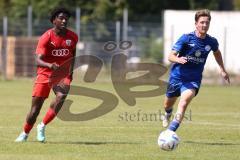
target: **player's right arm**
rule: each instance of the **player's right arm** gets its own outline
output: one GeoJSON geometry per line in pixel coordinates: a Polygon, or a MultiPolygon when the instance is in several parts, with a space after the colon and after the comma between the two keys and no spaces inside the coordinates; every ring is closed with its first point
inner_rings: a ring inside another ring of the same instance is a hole
{"type": "Polygon", "coordinates": [[[177,41],[174,45],[171,52],[168,57],[168,60],[173,63],[177,63],[184,64],[187,62],[187,58],[183,56],[180,55],[180,53],[184,45],[188,39],[188,38],[186,34],[183,34],[177,41]]]}
{"type": "Polygon", "coordinates": [[[55,70],[60,66],[58,64],[54,63],[49,63],[44,61],[43,59],[44,55],[42,54],[37,54],[36,57],[37,66],[41,67],[45,67],[51,69],[51,70],[55,70]]]}
{"type": "Polygon", "coordinates": [[[44,60],[44,56],[46,56],[47,52],[47,46],[49,41],[50,35],[50,31],[48,31],[44,33],[40,38],[37,45],[36,52],[36,62],[38,67],[44,67],[48,68],[52,70],[56,70],[59,66],[58,64],[54,63],[49,63],[45,61],[44,60]]]}
{"type": "Polygon", "coordinates": [[[178,52],[174,50],[172,50],[168,57],[168,60],[173,63],[178,63],[183,64],[187,63],[187,57],[178,57],[178,52]]]}

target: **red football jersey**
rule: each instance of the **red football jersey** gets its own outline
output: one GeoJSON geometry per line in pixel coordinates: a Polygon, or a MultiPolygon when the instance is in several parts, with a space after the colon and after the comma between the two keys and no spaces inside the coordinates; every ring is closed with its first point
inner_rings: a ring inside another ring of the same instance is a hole
{"type": "MultiPolygon", "coordinates": [[[[68,60],[73,57],[74,53],[73,53],[76,48],[76,45],[78,41],[78,36],[73,32],[67,29],[66,35],[64,36],[60,36],[56,35],[53,29],[50,29],[44,33],[40,38],[36,49],[36,54],[42,54],[44,55],[43,60],[46,62],[50,63],[54,63],[54,62],[60,65],[67,61],[68,60]]],[[[53,70],[50,69],[45,67],[37,67],[37,71],[38,77],[37,75],[36,83],[48,83],[48,79],[51,75],[53,71],[53,70]]]]}

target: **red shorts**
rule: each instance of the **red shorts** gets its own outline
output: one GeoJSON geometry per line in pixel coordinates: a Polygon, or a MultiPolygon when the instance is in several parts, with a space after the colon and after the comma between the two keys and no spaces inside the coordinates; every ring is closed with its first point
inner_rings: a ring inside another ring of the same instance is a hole
{"type": "MultiPolygon", "coordinates": [[[[48,82],[47,84],[46,81],[42,81],[46,83],[40,83],[39,80],[39,78],[37,78],[38,80],[36,80],[33,88],[32,95],[34,97],[39,97],[48,98],[50,91],[52,87],[48,82]]],[[[63,79],[64,80],[60,82],[63,83],[66,85],[70,85],[70,84],[72,80],[70,77],[67,77],[63,79]]]]}

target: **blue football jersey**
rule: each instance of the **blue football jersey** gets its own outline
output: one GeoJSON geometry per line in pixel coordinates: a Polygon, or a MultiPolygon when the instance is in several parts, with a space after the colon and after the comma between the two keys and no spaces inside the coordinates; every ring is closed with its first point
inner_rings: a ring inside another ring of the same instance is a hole
{"type": "Polygon", "coordinates": [[[178,57],[183,57],[181,56],[187,57],[187,63],[183,64],[175,63],[172,66],[170,76],[172,78],[178,79],[184,81],[196,81],[201,82],[203,69],[207,59],[208,55],[211,50],[214,52],[218,50],[218,46],[219,46],[217,39],[207,34],[205,38],[203,39],[200,38],[195,35],[195,32],[192,32],[188,34],[183,34],[174,45],[172,49],[173,50],[177,51],[179,53],[178,57]]]}

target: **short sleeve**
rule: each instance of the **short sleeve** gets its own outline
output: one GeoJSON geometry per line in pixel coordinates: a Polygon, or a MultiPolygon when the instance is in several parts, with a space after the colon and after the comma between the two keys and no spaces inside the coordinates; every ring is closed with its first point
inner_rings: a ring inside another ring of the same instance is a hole
{"type": "Polygon", "coordinates": [[[74,32],[70,30],[68,30],[68,38],[70,38],[73,42],[73,47],[72,45],[73,49],[75,49],[78,42],[78,35],[74,32]]]}
{"type": "Polygon", "coordinates": [[[38,42],[36,50],[36,54],[46,54],[47,49],[47,45],[50,37],[50,31],[46,32],[40,37],[40,38],[38,42]]]}
{"type": "Polygon", "coordinates": [[[74,47],[75,46],[76,49],[76,45],[78,42],[78,38],[77,34],[74,33],[73,35],[73,39],[75,43],[74,47]]]}
{"type": "Polygon", "coordinates": [[[174,50],[178,52],[182,52],[181,51],[183,47],[185,43],[186,44],[188,37],[186,34],[183,34],[177,41],[172,48],[172,50],[174,50]]]}
{"type": "Polygon", "coordinates": [[[211,47],[213,52],[216,52],[218,50],[219,46],[219,44],[216,38],[213,38],[212,42],[212,46],[211,47]]]}
{"type": "Polygon", "coordinates": [[[78,42],[78,36],[75,34],[74,38],[76,43],[78,42]]]}

